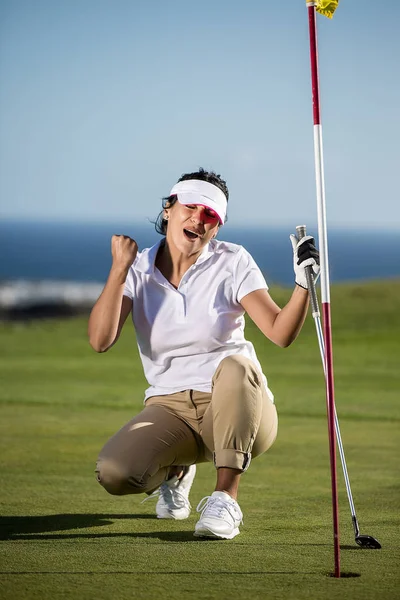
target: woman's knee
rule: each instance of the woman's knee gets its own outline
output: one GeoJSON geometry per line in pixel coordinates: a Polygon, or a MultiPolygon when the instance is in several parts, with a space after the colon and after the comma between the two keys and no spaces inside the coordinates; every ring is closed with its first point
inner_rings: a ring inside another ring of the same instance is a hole
{"type": "Polygon", "coordinates": [[[249,380],[253,381],[257,385],[261,384],[260,376],[253,362],[248,358],[242,355],[231,355],[224,358],[219,364],[214,376],[214,382],[221,378],[222,378],[232,383],[237,382],[249,380]]]}
{"type": "Polygon", "coordinates": [[[147,482],[142,478],[137,478],[133,475],[127,472],[124,466],[112,459],[105,458],[101,458],[97,461],[96,468],[96,476],[97,480],[105,489],[109,493],[113,495],[138,494],[147,491],[147,482]]]}

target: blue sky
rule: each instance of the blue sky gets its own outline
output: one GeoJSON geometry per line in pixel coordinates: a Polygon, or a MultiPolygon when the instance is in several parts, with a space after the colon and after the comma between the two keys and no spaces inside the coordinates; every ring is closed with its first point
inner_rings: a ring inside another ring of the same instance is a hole
{"type": "MultiPolygon", "coordinates": [[[[281,2],[222,0],[169,0],[51,0],[0,0],[0,214],[4,218],[69,221],[117,221],[142,222],[157,215],[161,201],[181,174],[202,167],[214,169],[226,179],[230,190],[229,220],[232,225],[285,226],[316,222],[316,211],[307,11],[303,0],[281,2]]],[[[360,3],[342,0],[333,20],[318,17],[320,75],[328,225],[356,228],[383,227],[400,229],[399,183],[400,151],[399,3],[391,0],[382,5],[371,0],[360,3]]]]}

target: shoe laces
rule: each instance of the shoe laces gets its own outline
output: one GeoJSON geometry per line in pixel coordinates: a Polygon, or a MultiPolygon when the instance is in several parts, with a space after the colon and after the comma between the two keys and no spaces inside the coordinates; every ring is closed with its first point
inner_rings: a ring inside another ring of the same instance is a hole
{"type": "Polygon", "coordinates": [[[240,510],[237,509],[235,505],[231,503],[220,498],[209,496],[205,496],[199,503],[197,507],[197,512],[201,513],[201,518],[204,515],[208,517],[224,518],[227,512],[234,521],[239,519],[240,523],[243,523],[243,519],[240,510]]]}
{"type": "Polygon", "coordinates": [[[170,486],[164,482],[160,487],[156,489],[153,493],[143,500],[141,503],[143,503],[149,500],[160,499],[168,506],[172,506],[175,508],[187,508],[191,509],[190,503],[186,496],[179,491],[179,486],[175,487],[170,486]]]}

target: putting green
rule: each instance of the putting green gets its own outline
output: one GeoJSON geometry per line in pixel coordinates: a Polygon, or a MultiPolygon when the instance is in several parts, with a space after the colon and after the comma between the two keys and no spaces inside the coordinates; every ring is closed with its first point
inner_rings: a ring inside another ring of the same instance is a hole
{"type": "MultiPolygon", "coordinates": [[[[339,459],[338,464],[341,558],[342,580],[328,576],[334,570],[328,447],[323,375],[313,322],[310,316],[297,342],[285,351],[270,344],[249,322],[247,328],[276,397],[280,422],[278,440],[269,452],[253,462],[242,480],[239,501],[245,517],[240,536],[228,542],[199,540],[193,537],[197,502],[213,490],[214,472],[211,464],[200,465],[191,493],[192,515],[187,521],[157,521],[151,501],[141,505],[142,496],[111,497],[96,483],[93,472],[97,452],[110,435],[140,409],[145,385],[131,327],[128,323],[118,344],[108,354],[96,355],[87,344],[85,319],[0,325],[0,476],[1,488],[0,595],[2,599],[135,599],[164,598],[229,599],[391,599],[399,597],[399,457],[400,319],[399,312],[400,281],[332,286],[332,316],[337,410],[361,533],[372,535],[382,543],[382,550],[363,550],[356,546],[339,459]]],[[[288,290],[271,288],[272,295],[281,303],[288,297],[288,290]]]]}

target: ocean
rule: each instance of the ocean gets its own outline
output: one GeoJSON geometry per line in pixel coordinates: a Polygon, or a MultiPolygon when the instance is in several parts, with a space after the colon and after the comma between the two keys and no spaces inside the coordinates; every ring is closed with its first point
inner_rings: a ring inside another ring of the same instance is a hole
{"type": "MultiPolygon", "coordinates": [[[[0,250],[2,259],[0,265],[0,282],[11,281],[37,281],[104,282],[111,264],[110,239],[113,234],[124,234],[133,237],[138,243],[140,249],[153,245],[161,237],[155,232],[153,223],[107,224],[38,223],[3,221],[0,225],[0,250]]],[[[330,277],[332,283],[338,282],[400,277],[400,232],[390,231],[354,231],[334,229],[328,232],[330,277]]],[[[236,228],[227,224],[218,235],[219,238],[243,245],[252,255],[262,270],[270,287],[276,285],[291,286],[293,281],[292,252],[288,229],[236,228]]]]}

